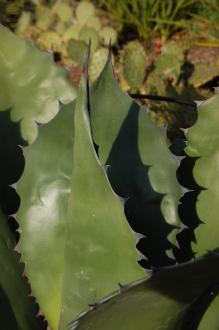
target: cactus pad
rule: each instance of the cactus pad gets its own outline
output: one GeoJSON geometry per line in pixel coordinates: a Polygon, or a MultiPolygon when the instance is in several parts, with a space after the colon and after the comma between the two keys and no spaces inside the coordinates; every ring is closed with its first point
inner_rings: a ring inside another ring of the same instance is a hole
{"type": "Polygon", "coordinates": [[[36,40],[38,46],[43,49],[51,49],[55,51],[59,51],[62,45],[62,41],[61,38],[58,33],[57,33],[53,31],[43,32],[38,38],[37,41],[36,40]]]}
{"type": "Polygon", "coordinates": [[[31,14],[29,12],[23,11],[17,25],[16,31],[17,35],[23,38],[29,38],[31,35],[31,29],[29,28],[31,23],[31,14]]]}
{"type": "Polygon", "coordinates": [[[87,1],[83,1],[79,3],[76,9],[76,17],[79,23],[86,23],[87,20],[91,17],[95,15],[95,8],[92,3],[91,3],[87,1]]]}
{"type": "Polygon", "coordinates": [[[69,55],[73,60],[74,61],[79,64],[83,65],[85,56],[87,50],[87,46],[83,41],[71,39],[72,40],[69,40],[67,48],[69,55]]]}
{"type": "Polygon", "coordinates": [[[145,52],[143,47],[140,42],[136,41],[131,41],[125,46],[123,51],[122,54],[121,62],[122,66],[122,74],[124,79],[125,79],[129,86],[131,90],[137,90],[144,81],[145,75],[145,70],[147,66],[147,61],[145,52]]]}
{"type": "Polygon", "coordinates": [[[70,20],[73,16],[73,13],[72,6],[68,5],[69,4],[63,3],[58,1],[53,8],[53,11],[58,17],[62,22],[66,22],[70,20]]]}
{"type": "Polygon", "coordinates": [[[81,27],[78,25],[73,25],[68,28],[67,28],[62,37],[65,42],[66,42],[71,39],[78,39],[78,37],[79,31],[81,27]]]}
{"type": "Polygon", "coordinates": [[[49,29],[52,24],[53,24],[55,17],[51,9],[45,6],[40,5],[36,7],[36,25],[39,29],[44,30],[44,31],[49,29]]]}
{"type": "Polygon", "coordinates": [[[92,28],[84,26],[80,29],[78,38],[82,41],[83,41],[87,44],[89,44],[90,41],[91,43],[91,51],[95,51],[98,47],[99,43],[99,36],[96,30],[92,28]]]}
{"type": "Polygon", "coordinates": [[[103,28],[100,32],[100,37],[103,44],[107,46],[111,43],[112,45],[116,44],[117,40],[117,33],[115,29],[109,26],[107,26],[103,28]]]}
{"type": "Polygon", "coordinates": [[[89,74],[91,82],[95,81],[99,75],[103,68],[107,60],[108,56],[108,50],[105,48],[100,48],[94,53],[91,59],[90,66],[89,74]]]}
{"type": "Polygon", "coordinates": [[[173,84],[176,84],[181,71],[181,67],[184,59],[183,51],[180,47],[175,44],[171,43],[169,43],[164,45],[161,49],[161,54],[156,58],[155,63],[155,70],[159,76],[165,79],[171,78],[173,84]]]}
{"type": "Polygon", "coordinates": [[[216,61],[216,63],[209,64],[205,64],[201,63],[195,65],[194,70],[190,78],[189,79],[189,84],[196,88],[200,87],[201,86],[214,78],[219,75],[219,61],[216,61]]]}
{"type": "Polygon", "coordinates": [[[101,29],[101,22],[99,18],[100,17],[94,16],[89,17],[89,20],[87,21],[85,25],[94,29],[97,31],[100,31],[101,29]]]}

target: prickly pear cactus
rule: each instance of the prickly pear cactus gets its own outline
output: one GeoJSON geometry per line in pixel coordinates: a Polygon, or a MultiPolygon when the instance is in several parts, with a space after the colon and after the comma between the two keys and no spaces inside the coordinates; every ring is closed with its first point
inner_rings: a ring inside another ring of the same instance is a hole
{"type": "Polygon", "coordinates": [[[87,1],[81,1],[78,5],[76,9],[76,17],[79,23],[86,23],[89,19],[95,15],[95,8],[91,2],[87,1]]]}
{"type": "Polygon", "coordinates": [[[19,20],[16,28],[16,32],[20,37],[25,38],[30,38],[32,32],[30,28],[29,30],[28,28],[31,23],[31,13],[24,11],[23,11],[19,20]]]}
{"type": "Polygon", "coordinates": [[[102,43],[106,46],[108,46],[111,42],[111,46],[112,45],[116,44],[117,40],[117,33],[115,29],[109,26],[107,26],[103,28],[100,32],[100,37],[102,41],[102,43]]]}
{"type": "Polygon", "coordinates": [[[143,47],[139,41],[131,41],[126,45],[122,51],[121,58],[121,67],[122,79],[127,83],[128,87],[131,91],[135,91],[143,84],[145,77],[145,72],[148,63],[146,55],[143,47]]]}
{"type": "Polygon", "coordinates": [[[167,80],[169,80],[174,86],[177,82],[181,71],[181,67],[184,59],[183,50],[177,45],[173,43],[166,43],[161,49],[161,54],[156,58],[154,63],[155,67],[155,71],[162,79],[167,80]]]}
{"type": "Polygon", "coordinates": [[[72,6],[68,4],[58,0],[53,7],[52,10],[58,17],[60,21],[64,23],[70,21],[73,15],[73,10],[72,6]]]}
{"type": "Polygon", "coordinates": [[[63,43],[61,38],[57,32],[53,31],[46,31],[39,35],[39,36],[36,40],[38,46],[43,50],[45,49],[59,52],[62,48],[62,45],[63,43]]]}
{"type": "Polygon", "coordinates": [[[45,31],[49,29],[51,27],[55,20],[55,16],[51,9],[49,7],[41,5],[37,5],[39,6],[36,6],[35,19],[36,17],[36,27],[37,27],[43,31],[45,31]]]}
{"type": "Polygon", "coordinates": [[[107,60],[108,56],[108,50],[105,48],[100,48],[92,55],[90,63],[89,75],[91,82],[95,81],[99,75],[103,68],[107,60]]]}
{"type": "Polygon", "coordinates": [[[207,64],[199,63],[194,66],[194,71],[193,71],[191,76],[189,79],[189,84],[194,87],[197,88],[201,86],[214,78],[219,75],[219,62],[218,59],[215,63],[211,64],[207,64]]]}
{"type": "Polygon", "coordinates": [[[84,26],[80,29],[78,36],[78,39],[85,42],[88,45],[90,41],[91,45],[91,51],[93,52],[98,48],[99,44],[99,37],[98,32],[94,29],[90,27],[84,26]]]}
{"type": "Polygon", "coordinates": [[[103,25],[100,18],[97,15],[97,11],[93,4],[89,1],[79,1],[75,7],[67,0],[57,0],[49,5],[43,4],[40,2],[35,2],[35,10],[33,14],[26,11],[23,12],[17,24],[16,33],[22,38],[31,38],[42,50],[46,50],[52,52],[58,52],[60,55],[60,62],[70,68],[75,65],[83,65],[86,48],[91,41],[92,62],[91,67],[91,79],[94,80],[102,68],[102,64],[106,58],[106,54],[110,41],[113,46],[117,41],[117,32],[113,27],[103,25]]]}
{"type": "Polygon", "coordinates": [[[74,62],[83,65],[86,52],[87,52],[87,47],[85,42],[79,40],[71,39],[68,43],[68,47],[67,49],[68,53],[74,62]]]}

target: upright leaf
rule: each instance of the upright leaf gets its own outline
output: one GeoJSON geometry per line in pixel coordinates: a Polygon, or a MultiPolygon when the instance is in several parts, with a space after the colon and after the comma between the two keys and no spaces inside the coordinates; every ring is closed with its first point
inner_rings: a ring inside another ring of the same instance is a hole
{"type": "Polygon", "coordinates": [[[138,248],[148,259],[152,266],[163,266],[174,262],[166,254],[166,250],[171,249],[176,242],[176,233],[173,229],[180,226],[178,215],[178,203],[181,193],[176,177],[177,160],[172,156],[167,146],[162,132],[150,119],[145,108],[140,106],[130,97],[121,91],[114,77],[111,61],[109,59],[100,76],[91,88],[90,97],[90,108],[92,128],[94,140],[98,147],[98,154],[101,164],[106,165],[109,180],[115,192],[126,200],[124,207],[125,213],[130,224],[135,231],[146,236],[138,242],[138,248]]]}
{"type": "Polygon", "coordinates": [[[20,39],[9,30],[0,25],[0,81],[2,88],[0,95],[0,111],[10,108],[12,108],[11,118],[15,121],[20,121],[22,135],[24,139],[31,143],[33,142],[37,135],[37,126],[35,122],[45,123],[52,119],[57,114],[59,107],[59,100],[65,103],[73,100],[76,96],[76,88],[68,82],[66,78],[66,73],[64,69],[55,65],[52,60],[49,54],[41,52],[31,43],[20,39]]]}
{"type": "Polygon", "coordinates": [[[196,206],[197,214],[202,223],[197,228],[195,231],[196,243],[194,246],[194,250],[198,255],[202,255],[207,251],[212,250],[218,247],[219,237],[219,223],[218,219],[219,211],[219,191],[218,189],[219,183],[219,114],[218,110],[219,104],[219,94],[217,93],[213,97],[201,103],[198,107],[198,119],[194,125],[189,130],[187,136],[188,142],[186,150],[188,156],[196,158],[193,170],[193,176],[198,186],[203,188],[199,194],[196,206]]]}
{"type": "Polygon", "coordinates": [[[119,283],[126,283],[142,277],[144,273],[137,264],[137,251],[135,251],[135,239],[125,219],[120,201],[110,188],[104,170],[100,165],[94,151],[86,110],[86,92],[83,82],[79,94],[75,114],[72,104],[63,108],[55,119],[42,128],[39,136],[26,155],[26,164],[24,174],[20,181],[18,190],[21,198],[21,205],[18,215],[21,230],[20,249],[26,263],[26,272],[31,281],[33,290],[52,329],[65,329],[70,321],[87,306],[109,293],[115,290],[119,283]]]}

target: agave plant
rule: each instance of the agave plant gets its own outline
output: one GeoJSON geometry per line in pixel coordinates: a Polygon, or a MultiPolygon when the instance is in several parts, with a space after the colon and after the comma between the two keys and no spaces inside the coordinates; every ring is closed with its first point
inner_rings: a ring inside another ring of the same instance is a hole
{"type": "Polygon", "coordinates": [[[102,72],[96,81],[90,86],[88,76],[88,55],[86,60],[85,73],[78,90],[69,84],[62,69],[57,69],[48,56],[21,40],[5,29],[0,28],[1,40],[8,39],[0,46],[0,78],[4,83],[0,101],[0,127],[2,163],[0,179],[1,227],[0,240],[1,250],[0,299],[3,312],[0,317],[4,329],[17,329],[22,330],[43,329],[47,326],[39,314],[43,314],[51,329],[107,330],[120,329],[155,330],[219,329],[218,313],[219,255],[217,218],[218,212],[218,147],[219,143],[217,106],[219,101],[218,94],[198,105],[198,120],[186,133],[186,146],[183,158],[172,154],[166,140],[165,131],[152,122],[145,107],[139,105],[127,94],[122,91],[115,80],[110,54],[102,72]],[[19,227],[20,238],[17,246],[13,220],[10,214],[15,214],[19,227]],[[27,296],[31,294],[35,297],[39,307],[27,296]],[[20,145],[25,145],[24,158],[20,145]],[[28,279],[31,289],[27,284],[23,272],[28,279]],[[45,74],[44,67],[53,74],[45,74]],[[21,254],[22,267],[17,251],[21,254]],[[64,96],[68,90],[68,101],[64,96]],[[16,190],[12,185],[17,181],[16,190]],[[65,99],[67,103],[58,102],[65,99]],[[35,120],[42,124],[37,126],[35,120]]]}

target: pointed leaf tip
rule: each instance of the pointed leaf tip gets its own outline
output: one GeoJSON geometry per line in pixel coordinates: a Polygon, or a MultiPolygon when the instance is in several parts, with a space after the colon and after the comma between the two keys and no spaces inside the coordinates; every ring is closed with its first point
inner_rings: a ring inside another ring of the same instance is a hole
{"type": "Polygon", "coordinates": [[[87,48],[86,57],[85,55],[84,70],[84,77],[86,85],[88,86],[88,81],[89,79],[88,74],[89,64],[90,56],[91,44],[91,40],[89,40],[89,44],[87,48]]]}

